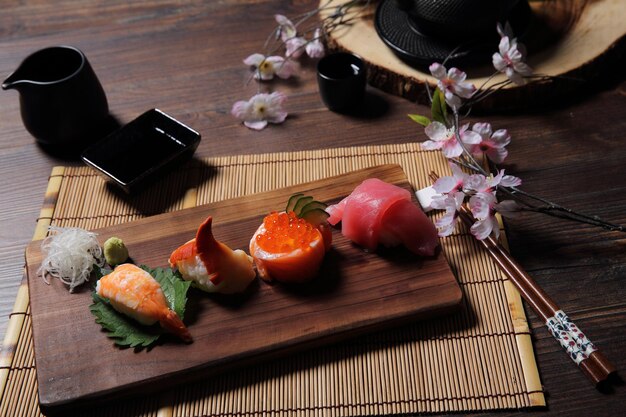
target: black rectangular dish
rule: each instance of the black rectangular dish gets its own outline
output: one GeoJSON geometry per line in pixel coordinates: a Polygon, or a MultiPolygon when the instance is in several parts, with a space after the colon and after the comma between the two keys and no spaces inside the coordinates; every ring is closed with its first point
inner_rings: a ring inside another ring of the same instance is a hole
{"type": "Polygon", "coordinates": [[[135,191],[171,166],[191,156],[197,147],[201,139],[200,134],[172,117],[157,109],[153,109],[144,113],[137,118],[84,151],[82,155],[83,161],[114,184],[120,187],[128,193],[135,191]]]}

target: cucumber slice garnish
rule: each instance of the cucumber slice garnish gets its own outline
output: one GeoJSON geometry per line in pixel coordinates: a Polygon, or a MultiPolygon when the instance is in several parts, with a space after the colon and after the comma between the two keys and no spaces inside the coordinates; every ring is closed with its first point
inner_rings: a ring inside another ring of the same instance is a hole
{"type": "Polygon", "coordinates": [[[315,200],[312,196],[307,196],[302,193],[296,193],[289,198],[286,208],[286,212],[293,211],[296,215],[298,217],[303,219],[317,227],[318,226],[326,221],[329,215],[325,210],[328,206],[326,204],[315,200]]]}
{"type": "Polygon", "coordinates": [[[304,194],[300,193],[296,193],[289,198],[285,211],[287,212],[294,211],[294,208],[297,202],[300,198],[304,196],[304,194]]]}
{"type": "Polygon", "coordinates": [[[321,202],[317,201],[312,201],[304,206],[300,211],[300,215],[299,216],[301,217],[307,212],[314,209],[322,209],[322,210],[326,209],[327,205],[321,202]]]}
{"type": "Polygon", "coordinates": [[[297,201],[293,209],[293,210],[298,217],[300,217],[301,212],[302,208],[308,204],[313,201],[313,197],[307,196],[303,196],[305,197],[300,197],[297,201]]]}
{"type": "Polygon", "coordinates": [[[328,217],[330,216],[327,212],[320,208],[313,208],[302,214],[300,217],[310,223],[316,227],[327,221],[328,217]]]}

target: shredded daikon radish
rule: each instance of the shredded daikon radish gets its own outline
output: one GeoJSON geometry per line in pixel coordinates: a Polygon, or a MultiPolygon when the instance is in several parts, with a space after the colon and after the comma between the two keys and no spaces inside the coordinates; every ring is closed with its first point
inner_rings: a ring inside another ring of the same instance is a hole
{"type": "Polygon", "coordinates": [[[42,241],[42,250],[46,255],[37,273],[41,275],[44,281],[49,285],[48,275],[59,279],[69,287],[69,291],[73,292],[74,288],[87,281],[93,269],[93,265],[104,266],[104,260],[102,250],[96,238],[96,234],[80,228],[65,228],[49,226],[50,235],[42,241]]]}

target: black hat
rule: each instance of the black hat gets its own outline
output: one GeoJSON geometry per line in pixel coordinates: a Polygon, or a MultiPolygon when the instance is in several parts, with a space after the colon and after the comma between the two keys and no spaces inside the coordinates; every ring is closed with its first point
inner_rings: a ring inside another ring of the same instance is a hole
{"type": "Polygon", "coordinates": [[[463,66],[490,62],[490,57],[497,48],[500,39],[496,30],[497,23],[504,25],[509,22],[517,38],[522,40],[529,28],[532,13],[527,0],[383,0],[378,6],[375,17],[375,26],[379,36],[394,52],[398,57],[412,66],[420,68],[428,67],[431,63],[447,61],[450,65],[463,66]]]}

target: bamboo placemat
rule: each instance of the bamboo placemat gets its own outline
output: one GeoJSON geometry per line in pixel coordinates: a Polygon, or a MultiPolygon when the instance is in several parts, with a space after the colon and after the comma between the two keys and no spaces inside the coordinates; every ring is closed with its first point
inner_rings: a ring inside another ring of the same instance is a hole
{"type": "MultiPolygon", "coordinates": [[[[167,417],[211,415],[238,416],[340,416],[526,408],[545,405],[531,342],[529,329],[518,292],[465,229],[443,240],[448,259],[464,294],[464,308],[456,314],[378,333],[223,374],[210,380],[182,386],[165,393],[121,402],[85,412],[79,415],[167,417]]],[[[330,149],[326,150],[212,158],[191,163],[133,200],[112,192],[88,167],[55,167],[52,172],[34,239],[44,238],[48,225],[96,228],[129,221],[142,217],[314,180],[376,165],[397,163],[402,166],[415,189],[429,185],[428,174],[433,169],[441,175],[448,173],[446,161],[438,153],[421,151],[418,144],[406,144],[330,149]]],[[[39,416],[27,286],[22,282],[10,320],[0,359],[0,416],[39,416]]]]}

